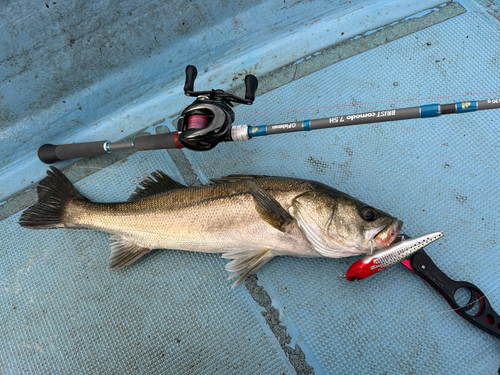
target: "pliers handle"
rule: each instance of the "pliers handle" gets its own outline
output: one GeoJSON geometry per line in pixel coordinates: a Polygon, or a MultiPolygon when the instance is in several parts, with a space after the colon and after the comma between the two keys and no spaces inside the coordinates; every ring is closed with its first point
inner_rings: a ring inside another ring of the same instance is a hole
{"type": "Polygon", "coordinates": [[[500,317],[493,309],[484,293],[478,287],[471,283],[462,281],[456,281],[448,277],[444,272],[440,270],[424,250],[422,249],[400,263],[422,278],[442,295],[455,312],[470,323],[494,336],[500,338],[500,317]],[[468,302],[459,304],[456,299],[456,294],[459,289],[463,289],[464,293],[470,292],[470,297],[468,302]]]}

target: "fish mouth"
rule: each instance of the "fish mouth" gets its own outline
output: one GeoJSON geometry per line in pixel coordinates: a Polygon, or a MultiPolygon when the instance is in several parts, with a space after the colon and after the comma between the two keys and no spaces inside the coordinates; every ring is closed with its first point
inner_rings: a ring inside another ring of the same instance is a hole
{"type": "Polygon", "coordinates": [[[378,243],[384,246],[389,246],[397,237],[403,225],[402,221],[395,219],[393,223],[384,227],[384,228],[375,235],[373,239],[378,243]]]}

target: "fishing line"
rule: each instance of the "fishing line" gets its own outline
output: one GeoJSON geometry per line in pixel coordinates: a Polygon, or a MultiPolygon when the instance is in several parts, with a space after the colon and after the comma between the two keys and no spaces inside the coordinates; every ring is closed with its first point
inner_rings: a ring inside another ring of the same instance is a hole
{"type": "MultiPolygon", "coordinates": [[[[427,315],[429,316],[440,315],[445,314],[450,312],[454,312],[465,308],[470,306],[474,306],[476,303],[480,303],[481,300],[487,297],[493,293],[500,285],[500,280],[491,290],[486,293],[484,293],[484,296],[478,298],[472,302],[470,303],[465,304],[465,305],[458,308],[452,308],[439,312],[435,312],[431,314],[427,315]]],[[[470,290],[471,294],[473,293],[473,290],[470,290]]],[[[473,317],[476,315],[469,315],[473,317]]],[[[467,289],[469,288],[463,287],[467,289]]],[[[465,314],[467,314],[468,315],[466,311],[465,314]]],[[[497,324],[500,323],[499,321],[497,324]]]]}
{"type": "MultiPolygon", "coordinates": [[[[458,313],[467,319],[469,318],[475,319],[480,317],[480,316],[485,318],[487,323],[500,327],[498,322],[493,321],[495,318],[490,315],[484,315],[488,305],[483,304],[482,300],[492,295],[494,291],[498,290],[500,284],[499,280],[492,288],[481,296],[476,294],[475,290],[464,286],[463,288],[470,292],[469,302],[462,304],[457,302],[457,298],[453,294],[453,299],[459,307],[455,308],[451,307],[440,311],[433,311],[429,312],[429,308],[425,310],[425,316],[429,318],[429,322],[436,322],[438,317],[442,317],[443,314],[460,312],[458,313]]],[[[143,229],[138,229],[136,232],[146,234],[153,234],[156,232],[143,229]]],[[[109,240],[111,245],[113,254],[113,247],[116,243],[120,243],[110,235],[109,240]]],[[[234,269],[229,276],[238,276],[238,273],[234,275],[234,269]]],[[[89,168],[102,169],[106,168],[93,167],[89,168]]],[[[227,267],[231,262],[226,265],[226,270],[231,270],[227,267]]],[[[116,171],[120,168],[110,168],[116,171]]],[[[223,254],[221,258],[225,258],[223,254]]],[[[203,118],[202,121],[206,121],[203,118]]],[[[487,311],[486,314],[490,314],[487,311]]]]}
{"type": "MultiPolygon", "coordinates": [[[[183,92],[188,96],[196,97],[195,101],[185,109],[178,118],[175,132],[137,136],[134,140],[115,142],[111,142],[107,140],[60,145],[44,144],[38,150],[38,158],[48,165],[62,160],[103,155],[120,150],[133,150],[140,151],[188,148],[197,151],[209,151],[221,142],[246,141],[258,137],[277,134],[382,122],[435,117],[443,115],[466,113],[481,110],[500,109],[500,90],[492,91],[396,99],[358,103],[351,95],[350,103],[334,104],[335,94],[321,100],[330,100],[333,105],[304,108],[296,108],[267,111],[242,113],[237,116],[273,115],[309,111],[315,111],[364,106],[373,107],[389,103],[392,109],[336,116],[320,119],[311,119],[300,121],[293,120],[289,123],[250,126],[249,124],[233,126],[235,115],[232,108],[235,103],[250,105],[254,102],[258,83],[257,78],[252,75],[245,76],[245,98],[220,90],[194,91],[194,82],[198,72],[194,66],[190,65],[186,69],[186,79],[183,92]],[[439,99],[467,97],[463,102],[441,104],[435,103],[403,108],[396,108],[395,103],[427,101],[439,99]],[[496,98],[469,101],[468,97],[492,95],[496,98]]],[[[479,314],[485,314],[484,306],[490,311],[490,305],[482,302],[498,288],[499,282],[485,295],[476,287],[469,283],[463,285],[471,294],[467,303],[460,307],[429,313],[430,317],[456,311],[472,323],[487,331],[489,327],[474,321],[479,314]],[[479,303],[479,310],[473,315],[477,308],[479,303]]],[[[451,292],[443,294],[452,306],[458,306],[456,295],[450,296],[451,292]]],[[[488,311],[485,316],[487,325],[493,323],[488,311]]],[[[465,301],[465,295],[459,295],[460,302],[465,301]]],[[[93,168],[103,170],[111,166],[93,168]]],[[[139,230],[145,234],[153,231],[139,230]]],[[[430,279],[432,285],[439,285],[430,279]]],[[[118,173],[118,168],[110,168],[118,173]]],[[[500,336],[496,330],[493,334],[500,336]]],[[[492,310],[491,314],[498,316],[492,310]]]]}
{"type": "MultiPolygon", "coordinates": [[[[472,93],[456,94],[450,95],[434,96],[415,98],[397,99],[382,101],[371,102],[357,103],[345,104],[341,104],[329,106],[325,106],[305,108],[300,108],[280,110],[256,112],[238,113],[238,117],[241,116],[253,115],[270,114],[304,111],[349,107],[373,105],[393,103],[409,102],[414,101],[435,100],[440,99],[462,97],[470,96],[487,95],[496,94],[500,93],[500,89],[496,91],[493,91],[472,93]]],[[[237,115],[231,115],[233,117],[237,115]]]]}

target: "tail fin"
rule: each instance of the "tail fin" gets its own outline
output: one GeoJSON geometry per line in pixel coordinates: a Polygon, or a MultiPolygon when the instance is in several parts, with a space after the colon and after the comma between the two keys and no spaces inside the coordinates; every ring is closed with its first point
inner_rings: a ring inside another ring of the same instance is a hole
{"type": "Polygon", "coordinates": [[[79,193],[63,173],[55,167],[51,166],[51,170],[46,171],[48,176],[41,180],[37,188],[38,199],[37,203],[25,210],[20,218],[19,223],[22,227],[33,229],[61,228],[66,226],[63,221],[64,212],[68,203],[75,199],[88,201],[89,200],[79,193]]]}

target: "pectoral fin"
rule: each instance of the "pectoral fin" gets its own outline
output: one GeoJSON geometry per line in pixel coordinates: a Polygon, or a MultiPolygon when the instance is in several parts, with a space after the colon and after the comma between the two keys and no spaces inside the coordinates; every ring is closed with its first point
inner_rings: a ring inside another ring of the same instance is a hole
{"type": "Polygon", "coordinates": [[[254,245],[249,245],[248,248],[232,250],[227,252],[222,255],[223,258],[232,260],[226,266],[226,270],[231,273],[227,280],[230,280],[238,276],[240,277],[237,280],[231,287],[234,288],[245,280],[249,276],[254,273],[274,257],[272,254],[271,248],[254,245]]]}
{"type": "Polygon", "coordinates": [[[280,204],[280,203],[265,190],[254,182],[249,182],[248,185],[250,192],[254,198],[256,209],[260,217],[269,224],[280,231],[285,232],[287,226],[294,222],[295,220],[280,204]]]}
{"type": "Polygon", "coordinates": [[[115,235],[110,238],[114,241],[111,244],[111,253],[109,259],[111,263],[109,264],[108,268],[113,269],[120,269],[134,262],[142,256],[150,251],[151,249],[142,247],[132,243],[120,236],[115,235]]]}

